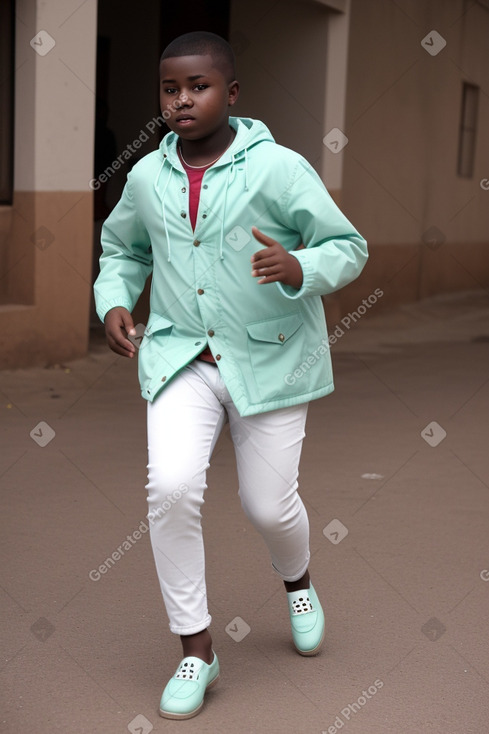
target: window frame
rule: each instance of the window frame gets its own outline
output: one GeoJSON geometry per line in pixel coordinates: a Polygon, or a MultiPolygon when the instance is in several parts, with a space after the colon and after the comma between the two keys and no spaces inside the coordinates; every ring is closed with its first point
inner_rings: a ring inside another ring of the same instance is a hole
{"type": "Polygon", "coordinates": [[[459,138],[457,164],[457,175],[462,178],[472,179],[474,175],[474,171],[478,124],[479,97],[480,87],[472,83],[467,82],[463,82],[462,87],[462,96],[459,129],[459,138]]]}

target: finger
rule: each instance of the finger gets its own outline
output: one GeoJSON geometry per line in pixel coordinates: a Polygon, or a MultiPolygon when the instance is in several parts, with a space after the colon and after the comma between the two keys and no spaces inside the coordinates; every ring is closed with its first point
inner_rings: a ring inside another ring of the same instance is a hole
{"type": "Polygon", "coordinates": [[[257,282],[273,282],[280,279],[283,275],[282,270],[278,268],[271,268],[262,270],[252,271],[253,277],[257,277],[261,279],[261,280],[257,282]]]}
{"type": "Polygon", "coordinates": [[[274,247],[269,247],[271,248],[261,250],[256,253],[252,258],[252,262],[256,264],[259,267],[266,266],[270,266],[278,263],[284,260],[283,253],[279,249],[274,247]]]}
{"type": "Polygon", "coordinates": [[[119,339],[115,339],[112,337],[108,337],[108,343],[111,350],[118,354],[122,356],[131,358],[134,357],[135,351],[135,347],[129,340],[125,339],[121,340],[119,339]]]}
{"type": "MultiPolygon", "coordinates": [[[[123,324],[123,320],[121,318],[121,322],[114,327],[109,329],[107,333],[109,345],[115,351],[114,347],[121,349],[125,353],[127,352],[133,354],[136,350],[135,344],[127,338],[127,331],[123,324]]],[[[135,329],[128,324],[130,331],[133,331],[136,335],[135,329]]]]}
{"type": "Polygon", "coordinates": [[[275,274],[282,270],[280,264],[275,262],[269,265],[262,265],[261,263],[258,265],[255,263],[252,269],[252,276],[266,276],[275,274]]]}
{"type": "Polygon", "coordinates": [[[269,258],[274,258],[276,259],[280,252],[278,248],[275,243],[275,245],[271,245],[267,247],[256,251],[252,256],[252,261],[263,260],[269,258]]]}
{"type": "Polygon", "coordinates": [[[261,278],[257,282],[257,284],[265,284],[269,283],[278,282],[282,280],[284,276],[280,273],[276,273],[271,275],[267,275],[261,278]]]}
{"type": "Polygon", "coordinates": [[[127,311],[121,314],[122,323],[124,328],[128,335],[136,336],[136,331],[134,327],[134,323],[131,314],[127,311]]]}
{"type": "Polygon", "coordinates": [[[261,259],[252,260],[252,273],[267,273],[276,272],[278,268],[283,269],[283,258],[281,258],[279,253],[273,253],[273,255],[271,254],[267,257],[259,258],[261,259]]]}
{"type": "Polygon", "coordinates": [[[269,247],[278,244],[277,241],[271,238],[259,230],[256,226],[252,226],[251,230],[254,237],[260,242],[265,245],[269,247]]]}
{"type": "Polygon", "coordinates": [[[251,257],[252,268],[274,267],[283,261],[283,256],[279,249],[273,248],[260,250],[251,257]]]}

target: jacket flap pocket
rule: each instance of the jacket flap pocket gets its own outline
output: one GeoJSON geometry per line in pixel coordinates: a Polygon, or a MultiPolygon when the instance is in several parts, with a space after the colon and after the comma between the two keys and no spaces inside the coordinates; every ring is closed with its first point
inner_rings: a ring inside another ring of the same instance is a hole
{"type": "Polygon", "coordinates": [[[173,328],[173,322],[166,318],[155,313],[151,313],[148,319],[148,321],[144,332],[146,336],[150,336],[160,331],[169,330],[173,328]]]}
{"type": "Polygon", "coordinates": [[[265,321],[252,323],[247,325],[247,330],[250,337],[255,340],[269,342],[279,344],[283,344],[299,329],[303,322],[298,314],[292,314],[265,321]]]}

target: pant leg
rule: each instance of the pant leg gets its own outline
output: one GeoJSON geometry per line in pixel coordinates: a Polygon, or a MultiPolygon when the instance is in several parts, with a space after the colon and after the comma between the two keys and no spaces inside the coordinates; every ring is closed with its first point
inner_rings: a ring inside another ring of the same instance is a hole
{"type": "Polygon", "coordinates": [[[190,365],[171,382],[153,403],[148,403],[148,496],[150,535],[158,577],[172,632],[179,634],[192,634],[208,627],[211,621],[207,606],[204,548],[201,523],[201,508],[206,487],[206,473],[214,446],[226,419],[225,410],[204,377],[218,371],[213,365],[190,365]]]}
{"type": "Polygon", "coordinates": [[[244,511],[263,538],[269,550],[273,567],[284,581],[295,581],[302,577],[307,569],[310,557],[309,544],[309,524],[306,510],[298,492],[298,471],[307,414],[308,403],[243,418],[239,416],[233,404],[225,403],[229,416],[230,428],[236,453],[239,484],[239,494],[244,511]]]}

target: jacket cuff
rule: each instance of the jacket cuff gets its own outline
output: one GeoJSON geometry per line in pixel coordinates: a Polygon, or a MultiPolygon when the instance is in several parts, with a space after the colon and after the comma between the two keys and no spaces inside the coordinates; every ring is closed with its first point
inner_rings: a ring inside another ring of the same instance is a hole
{"type": "Polygon", "coordinates": [[[104,300],[102,304],[96,308],[97,315],[98,315],[100,319],[104,324],[105,317],[109,310],[116,307],[121,307],[126,308],[130,313],[132,310],[132,304],[127,300],[119,298],[120,299],[114,299],[110,301],[106,301],[104,300]]]}
{"type": "Polygon", "coordinates": [[[287,285],[277,282],[276,284],[282,294],[289,299],[294,300],[306,295],[313,280],[313,269],[307,257],[306,249],[302,250],[296,251],[289,251],[289,254],[294,256],[300,263],[303,274],[303,280],[300,289],[294,288],[293,286],[287,285]]]}

